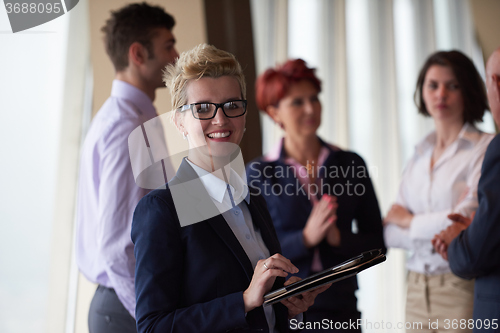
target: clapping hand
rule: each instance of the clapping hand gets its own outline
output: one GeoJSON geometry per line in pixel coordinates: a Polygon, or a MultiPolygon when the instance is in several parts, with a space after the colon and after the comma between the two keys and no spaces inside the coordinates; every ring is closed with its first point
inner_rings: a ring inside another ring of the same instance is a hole
{"type": "MultiPolygon", "coordinates": [[[[320,201],[315,204],[310,215],[305,227],[304,226],[303,235],[304,243],[307,248],[313,247],[319,244],[327,235],[332,226],[338,230],[338,229],[334,223],[337,219],[336,211],[338,206],[336,197],[324,194],[320,201]]],[[[335,235],[329,236],[335,239],[335,235]]],[[[338,236],[338,243],[340,243],[340,239],[338,236]]]]}

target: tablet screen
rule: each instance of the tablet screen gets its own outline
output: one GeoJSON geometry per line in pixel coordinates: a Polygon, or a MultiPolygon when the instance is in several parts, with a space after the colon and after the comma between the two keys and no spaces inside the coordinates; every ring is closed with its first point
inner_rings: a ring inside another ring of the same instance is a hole
{"type": "Polygon", "coordinates": [[[322,285],[330,283],[334,279],[336,283],[341,280],[355,275],[362,270],[386,260],[380,249],[365,252],[342,263],[310,276],[304,279],[281,288],[269,293],[264,296],[265,301],[265,305],[273,304],[279,301],[318,287],[322,285]],[[369,264],[372,260],[377,258],[378,256],[379,260],[375,260],[373,263],[369,264]],[[366,263],[366,267],[361,267],[366,263]]]}

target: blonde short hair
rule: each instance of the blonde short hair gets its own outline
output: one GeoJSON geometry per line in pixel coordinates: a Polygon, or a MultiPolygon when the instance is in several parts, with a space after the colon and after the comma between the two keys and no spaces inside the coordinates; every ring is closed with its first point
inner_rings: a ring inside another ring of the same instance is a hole
{"type": "Polygon", "coordinates": [[[175,63],[167,66],[164,71],[163,80],[170,92],[173,110],[176,110],[187,103],[187,83],[191,80],[198,80],[204,77],[217,78],[224,76],[232,76],[236,78],[239,84],[242,98],[246,100],[246,85],[244,75],[240,65],[234,56],[230,53],[216,48],[215,46],[206,44],[201,44],[188,51],[183,52],[175,63]]]}

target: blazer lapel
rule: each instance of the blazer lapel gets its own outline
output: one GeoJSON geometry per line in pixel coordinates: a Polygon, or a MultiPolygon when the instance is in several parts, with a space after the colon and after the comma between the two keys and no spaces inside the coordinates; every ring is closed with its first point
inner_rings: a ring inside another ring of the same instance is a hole
{"type": "Polygon", "coordinates": [[[220,214],[217,208],[213,203],[203,184],[194,170],[184,159],[175,176],[169,184],[179,220],[181,226],[185,226],[197,223],[202,223],[220,214]]]}
{"type": "Polygon", "coordinates": [[[228,225],[226,221],[222,215],[219,215],[212,218],[207,221],[210,225],[229,248],[240,263],[247,276],[248,280],[251,281],[254,272],[253,267],[246,253],[242,247],[234,234],[228,225]]]}
{"type": "MultiPolygon", "coordinates": [[[[277,253],[281,253],[281,247],[278,240],[270,218],[266,220],[262,212],[265,208],[259,201],[264,199],[260,197],[250,195],[250,204],[248,205],[255,227],[259,228],[261,232],[261,235],[271,255],[277,253]]],[[[273,305],[276,317],[276,327],[281,331],[288,331],[287,322],[288,311],[286,307],[280,303],[278,303],[273,305]]],[[[282,287],[286,279],[282,277],[277,277],[271,290],[275,290],[282,287]]]]}
{"type": "Polygon", "coordinates": [[[176,175],[176,182],[186,183],[190,182],[189,187],[189,192],[193,199],[193,205],[197,211],[201,210],[200,213],[204,216],[211,216],[207,219],[197,223],[208,223],[228,247],[236,258],[237,258],[250,281],[253,275],[253,267],[247,255],[224,218],[219,212],[217,208],[213,203],[209,195],[198,176],[191,166],[184,160],[183,160],[176,175]]]}
{"type": "MultiPolygon", "coordinates": [[[[262,208],[257,201],[257,197],[250,195],[250,203],[248,207],[251,214],[254,225],[256,227],[261,231],[261,235],[271,255],[277,253],[281,253],[281,247],[275,235],[275,231],[271,228],[272,220],[266,221],[262,213],[262,208]]],[[[248,189],[252,192],[252,190],[248,189]]]]}

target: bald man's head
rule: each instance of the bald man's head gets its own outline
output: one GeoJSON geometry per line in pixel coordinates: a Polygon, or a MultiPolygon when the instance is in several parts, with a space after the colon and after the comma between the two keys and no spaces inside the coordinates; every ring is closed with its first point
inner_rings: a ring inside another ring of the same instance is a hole
{"type": "Polygon", "coordinates": [[[488,99],[493,117],[498,127],[500,127],[500,48],[497,48],[489,58],[486,67],[486,83],[488,99]]]}

